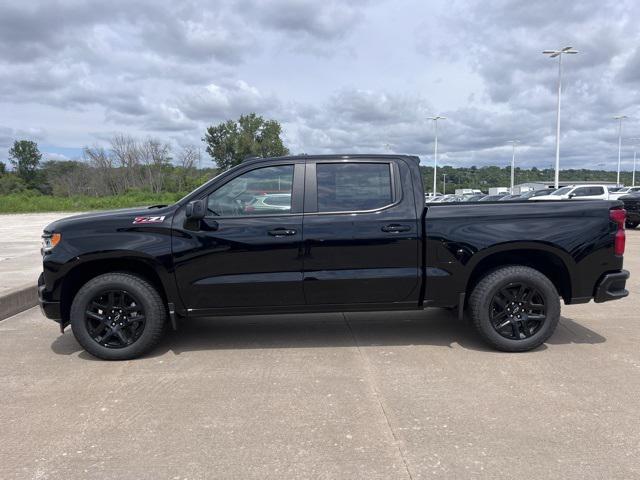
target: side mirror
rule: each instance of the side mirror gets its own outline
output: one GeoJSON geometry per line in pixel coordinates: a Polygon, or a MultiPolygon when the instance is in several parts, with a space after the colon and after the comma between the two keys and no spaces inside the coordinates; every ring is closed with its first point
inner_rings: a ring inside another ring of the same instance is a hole
{"type": "Polygon", "coordinates": [[[188,203],[186,207],[186,211],[185,214],[187,218],[194,220],[200,220],[205,217],[206,209],[206,200],[195,200],[188,203]]]}
{"type": "Polygon", "coordinates": [[[569,197],[570,199],[575,197],[576,195],[575,193],[571,193],[568,195],[568,199],[569,197]]]}

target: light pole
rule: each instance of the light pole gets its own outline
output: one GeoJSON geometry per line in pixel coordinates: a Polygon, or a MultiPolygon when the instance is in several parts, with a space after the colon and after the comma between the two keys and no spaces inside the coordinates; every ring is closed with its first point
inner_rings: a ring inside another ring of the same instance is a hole
{"type": "Polygon", "coordinates": [[[436,193],[437,185],[437,162],[438,140],[438,120],[443,120],[447,118],[445,117],[437,115],[433,117],[428,117],[428,119],[433,121],[435,127],[434,150],[434,164],[433,187],[433,192],[434,198],[436,193]]]}
{"type": "Polygon", "coordinates": [[[618,134],[618,152],[617,175],[617,183],[616,181],[617,186],[620,186],[620,180],[621,160],[621,156],[622,134],[622,121],[628,117],[625,115],[619,115],[612,118],[617,119],[619,123],[618,134]]]}
{"type": "Polygon", "coordinates": [[[636,142],[640,140],[640,138],[634,138],[628,139],[633,142],[634,142],[634,153],[633,161],[632,180],[632,187],[635,187],[635,183],[636,163],[636,142]]]}
{"type": "Polygon", "coordinates": [[[447,174],[445,173],[443,173],[443,195],[447,194],[446,193],[446,180],[447,174]]]}
{"type": "Polygon", "coordinates": [[[511,185],[510,192],[513,196],[514,192],[515,168],[515,157],[516,145],[521,142],[517,140],[510,140],[512,141],[507,141],[507,143],[512,144],[512,152],[511,173],[511,185]]]}
{"type": "Polygon", "coordinates": [[[560,122],[561,100],[562,67],[562,54],[576,54],[579,52],[570,47],[565,47],[560,50],[546,50],[541,53],[548,55],[552,58],[558,57],[559,61],[558,80],[557,114],[556,131],[556,154],[555,177],[555,188],[558,189],[559,185],[560,155],[560,122]]]}

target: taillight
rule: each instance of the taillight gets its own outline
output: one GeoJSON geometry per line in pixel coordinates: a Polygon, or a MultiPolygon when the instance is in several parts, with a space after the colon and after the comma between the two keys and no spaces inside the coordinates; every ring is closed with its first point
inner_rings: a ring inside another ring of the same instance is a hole
{"type": "Polygon", "coordinates": [[[625,250],[626,237],[625,232],[626,210],[622,209],[611,209],[610,212],[610,219],[615,222],[617,226],[617,230],[615,234],[614,245],[614,251],[615,255],[622,256],[625,250]]]}

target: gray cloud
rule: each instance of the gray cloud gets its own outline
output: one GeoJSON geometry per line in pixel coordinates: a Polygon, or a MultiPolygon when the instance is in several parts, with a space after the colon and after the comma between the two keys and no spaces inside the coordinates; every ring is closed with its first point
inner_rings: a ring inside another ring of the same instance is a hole
{"type": "MultiPolygon", "coordinates": [[[[612,165],[617,153],[614,114],[625,113],[631,117],[624,128],[628,136],[639,136],[640,94],[640,34],[636,26],[640,5],[630,1],[594,0],[575,2],[504,0],[493,2],[407,0],[402,9],[389,0],[369,1],[253,0],[204,2],[159,0],[94,2],[89,0],[25,1],[6,0],[0,4],[0,126],[0,147],[5,151],[14,138],[27,137],[70,148],[81,147],[89,136],[99,143],[115,131],[160,136],[177,144],[198,143],[206,125],[253,112],[283,121],[285,138],[293,151],[311,153],[388,151],[418,154],[430,162],[434,128],[426,117],[439,112],[449,118],[440,125],[442,160],[456,165],[506,163],[511,156],[506,141],[517,137],[523,144],[518,153],[522,165],[549,166],[554,156],[557,61],[542,56],[541,50],[572,44],[582,53],[566,59],[563,98],[563,166],[612,165]]],[[[625,144],[625,165],[629,166],[630,146],[625,144]]]]}
{"type": "Polygon", "coordinates": [[[257,22],[270,28],[285,33],[291,33],[293,38],[297,35],[303,35],[324,40],[332,40],[344,37],[363,17],[362,6],[368,2],[361,0],[347,2],[332,0],[319,2],[294,0],[275,0],[267,3],[259,0],[246,0],[238,3],[238,12],[256,19],[257,22]]]}

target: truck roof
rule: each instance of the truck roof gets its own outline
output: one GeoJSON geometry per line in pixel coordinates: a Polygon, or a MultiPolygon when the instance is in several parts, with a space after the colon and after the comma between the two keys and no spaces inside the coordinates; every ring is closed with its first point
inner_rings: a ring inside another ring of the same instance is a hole
{"type": "Polygon", "coordinates": [[[312,155],[303,154],[299,155],[293,155],[277,157],[248,157],[241,163],[270,161],[277,160],[286,160],[309,159],[317,160],[328,159],[346,159],[394,159],[401,158],[413,161],[419,164],[420,160],[418,156],[401,154],[332,154],[312,155]]]}

